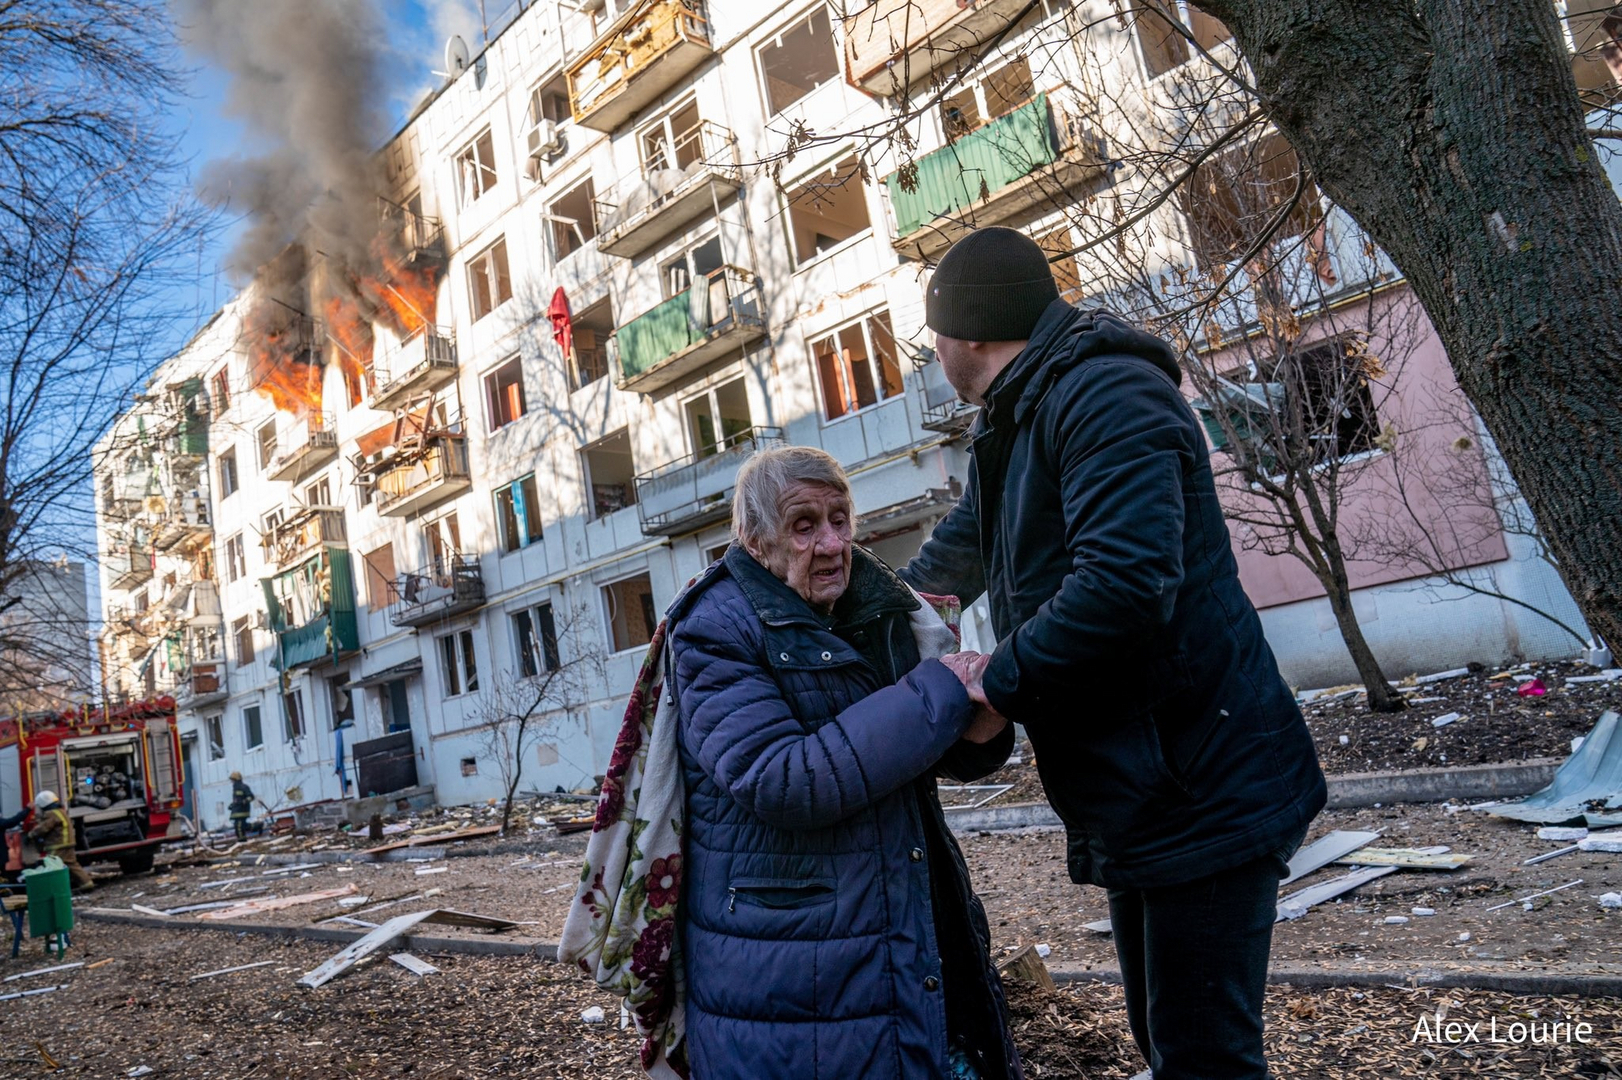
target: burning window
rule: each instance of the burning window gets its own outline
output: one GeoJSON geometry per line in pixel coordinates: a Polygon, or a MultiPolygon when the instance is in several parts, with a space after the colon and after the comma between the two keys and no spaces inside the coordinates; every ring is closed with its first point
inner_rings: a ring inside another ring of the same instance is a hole
{"type": "Polygon", "coordinates": [[[770,113],[775,114],[789,107],[823,84],[839,77],[840,68],[826,6],[820,4],[810,15],[779,34],[776,38],[757,51],[770,113]]]}
{"type": "Polygon", "coordinates": [[[567,192],[549,206],[545,215],[551,227],[554,261],[560,260],[585,246],[597,236],[595,183],[589,178],[567,192]]]}
{"type": "Polygon", "coordinates": [[[513,552],[540,540],[542,536],[542,526],[539,508],[538,486],[534,474],[530,474],[496,489],[494,496],[497,521],[503,552],[513,552]]]}
{"type": "Polygon", "coordinates": [[[789,228],[792,235],[796,264],[803,265],[850,238],[870,229],[870,217],[857,159],[850,157],[801,182],[787,196],[789,228]]]}
{"type": "Polygon", "coordinates": [[[475,321],[483,318],[512,297],[512,289],[504,238],[503,237],[472,259],[468,265],[468,273],[473,311],[475,321]]]}
{"type": "Polygon", "coordinates": [[[569,379],[571,392],[580,389],[609,374],[609,343],[615,329],[611,300],[606,296],[572,319],[572,353],[569,359],[569,379]]]}
{"type": "Polygon", "coordinates": [[[635,504],[634,467],[628,429],[623,428],[594,445],[583,449],[581,453],[588,495],[588,516],[593,519],[598,519],[635,504]]]}
{"type": "Polygon", "coordinates": [[[244,741],[245,749],[251,750],[263,746],[263,738],[260,707],[256,705],[244,708],[242,715],[244,731],[244,741]]]}
{"type": "Polygon", "coordinates": [[[487,128],[456,156],[456,168],[460,194],[460,205],[464,208],[471,205],[496,185],[497,177],[491,132],[487,128]]]}
{"type": "Polygon", "coordinates": [[[284,709],[284,730],[286,741],[290,742],[304,737],[306,726],[301,690],[295,688],[283,695],[284,709]]]}
{"type": "Polygon", "coordinates": [[[217,418],[224,415],[230,407],[231,399],[229,386],[228,369],[222,368],[213,375],[211,381],[212,413],[217,418]]]}
{"type": "Polygon", "coordinates": [[[657,623],[657,616],[649,574],[641,574],[601,587],[611,649],[615,652],[646,646],[650,642],[657,623]]]}
{"type": "Polygon", "coordinates": [[[551,603],[544,603],[531,608],[515,612],[511,618],[520,671],[525,677],[533,677],[545,672],[557,671],[561,666],[553,609],[551,603]]]}
{"type": "Polygon", "coordinates": [[[239,487],[239,481],[236,452],[233,448],[226,451],[219,456],[217,463],[220,493],[222,499],[235,493],[239,487]]]}
{"type": "Polygon", "coordinates": [[[386,543],[363,556],[365,571],[368,607],[373,611],[388,606],[394,599],[396,572],[392,543],[386,543]]]}
{"type": "Polygon", "coordinates": [[[256,436],[258,455],[258,464],[261,471],[268,470],[272,465],[276,455],[278,446],[278,441],[275,419],[263,424],[258,430],[256,436]]]}
{"type": "Polygon", "coordinates": [[[222,717],[215,715],[204,718],[205,733],[208,745],[208,760],[213,761],[222,760],[226,755],[224,743],[222,717]]]}
{"type": "Polygon", "coordinates": [[[1191,8],[1186,0],[1134,0],[1131,4],[1140,51],[1146,74],[1153,79],[1187,62],[1191,54],[1189,41],[1190,37],[1199,47],[1207,52],[1231,36],[1225,25],[1215,18],[1191,8]]]}
{"type": "Polygon", "coordinates": [[[474,639],[471,631],[463,630],[438,638],[446,698],[479,690],[474,649],[474,639]]]}
{"type": "Polygon", "coordinates": [[[903,386],[889,314],[879,312],[836,330],[811,344],[820,376],[826,420],[833,420],[901,394],[903,386]]]}
{"type": "Polygon", "coordinates": [[[232,634],[235,644],[237,662],[239,666],[246,666],[254,662],[253,631],[249,617],[243,617],[234,621],[232,625],[232,634]]]}
{"type": "Polygon", "coordinates": [[[225,540],[224,555],[228,582],[234,582],[246,577],[245,550],[243,536],[239,533],[225,540]]]}
{"type": "Polygon", "coordinates": [[[514,356],[484,378],[489,430],[493,432],[521,418],[527,412],[520,359],[514,356]]]}

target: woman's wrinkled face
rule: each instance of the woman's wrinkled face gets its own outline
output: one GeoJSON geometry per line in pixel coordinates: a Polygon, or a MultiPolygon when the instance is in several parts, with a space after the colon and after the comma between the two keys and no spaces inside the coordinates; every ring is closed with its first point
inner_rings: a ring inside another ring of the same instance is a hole
{"type": "Polygon", "coordinates": [[[776,540],[751,553],[816,609],[828,612],[848,586],[851,568],[853,528],[850,501],[836,489],[822,484],[796,483],[789,488],[779,506],[781,526],[776,540]]]}

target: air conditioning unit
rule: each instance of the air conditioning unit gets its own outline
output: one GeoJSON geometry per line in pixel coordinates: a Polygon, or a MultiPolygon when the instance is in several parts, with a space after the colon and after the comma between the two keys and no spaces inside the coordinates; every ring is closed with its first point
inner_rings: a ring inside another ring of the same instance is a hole
{"type": "Polygon", "coordinates": [[[540,118],[527,134],[526,176],[534,182],[540,182],[543,163],[551,160],[564,151],[566,144],[554,121],[546,118],[540,118]]]}
{"type": "Polygon", "coordinates": [[[269,616],[266,611],[260,610],[255,613],[253,627],[262,630],[271,630],[271,625],[269,616]]]}

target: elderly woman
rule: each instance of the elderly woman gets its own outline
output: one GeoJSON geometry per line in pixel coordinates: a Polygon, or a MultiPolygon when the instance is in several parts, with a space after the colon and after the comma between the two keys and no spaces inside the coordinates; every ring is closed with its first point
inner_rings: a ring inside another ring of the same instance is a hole
{"type": "Polygon", "coordinates": [[[922,608],[916,596],[876,557],[854,545],[851,491],[839,463],[819,449],[787,446],[758,453],[739,473],[733,510],[737,542],[675,603],[669,613],[673,680],[680,718],[678,738],[687,795],[686,879],[681,921],[688,999],[687,1046],[696,1080],[799,1078],[971,1078],[1013,1080],[1021,1075],[989,949],[986,919],[936,799],[934,772],[971,780],[1002,764],[1014,738],[1004,719],[971,701],[984,660],[971,653],[921,661],[908,618],[922,608]]]}

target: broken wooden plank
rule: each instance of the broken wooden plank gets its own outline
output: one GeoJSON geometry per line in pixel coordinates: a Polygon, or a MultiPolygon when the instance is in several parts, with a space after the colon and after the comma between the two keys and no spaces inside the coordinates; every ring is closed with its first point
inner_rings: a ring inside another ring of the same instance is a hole
{"type": "Polygon", "coordinates": [[[326,920],[327,922],[342,923],[368,929],[375,929],[379,924],[345,915],[339,915],[326,920]]]}
{"type": "Polygon", "coordinates": [[[142,905],[136,904],[130,904],[130,910],[137,913],[162,918],[170,918],[167,912],[142,905]]]}
{"type": "Polygon", "coordinates": [[[1375,879],[1396,872],[1396,866],[1375,866],[1360,868],[1340,877],[1303,889],[1284,898],[1279,902],[1275,922],[1302,917],[1310,907],[1338,897],[1375,879]]]}
{"type": "Polygon", "coordinates": [[[192,975],[189,981],[195,981],[212,978],[218,976],[268,966],[278,962],[273,960],[258,962],[192,975]]]}
{"type": "Polygon", "coordinates": [[[390,954],[390,960],[419,976],[423,976],[438,973],[439,969],[421,960],[409,952],[390,954]]]}
{"type": "Polygon", "coordinates": [[[298,980],[298,985],[313,989],[318,988],[354,967],[359,962],[403,936],[414,927],[425,922],[488,929],[497,931],[515,928],[517,924],[511,921],[442,909],[432,909],[394,917],[349,946],[298,980]]]}
{"type": "Polygon", "coordinates": [[[1451,871],[1470,865],[1475,857],[1468,855],[1450,853],[1446,847],[1441,848],[1399,849],[1363,848],[1335,861],[1341,864],[1359,866],[1388,866],[1419,870],[1451,871]]]}
{"type": "Polygon", "coordinates": [[[9,982],[25,978],[75,969],[84,966],[84,962],[75,962],[6,976],[2,981],[9,982]]]}
{"type": "Polygon", "coordinates": [[[261,877],[279,876],[299,872],[323,868],[328,864],[316,863],[306,863],[280,867],[262,872],[261,877]]]}
{"type": "Polygon", "coordinates": [[[110,957],[88,964],[85,970],[88,971],[113,963],[116,958],[110,957]]]}
{"type": "Polygon", "coordinates": [[[195,904],[165,910],[165,914],[172,916],[211,910],[215,910],[237,906],[239,902],[235,900],[218,901],[195,904]]]}
{"type": "Polygon", "coordinates": [[[340,888],[284,897],[272,897],[247,900],[224,909],[205,912],[198,917],[205,920],[229,920],[247,915],[279,910],[354,894],[359,890],[351,883],[340,888]]]}
{"type": "Polygon", "coordinates": [[[1287,875],[1280,883],[1281,888],[1333,862],[1354,851],[1364,848],[1380,836],[1377,832],[1335,830],[1299,849],[1289,861],[1287,875]]]}
{"type": "Polygon", "coordinates": [[[477,827],[461,830],[456,832],[414,836],[406,840],[398,841],[366,849],[367,854],[378,855],[397,850],[418,846],[429,843],[449,843],[498,834],[502,830],[499,825],[477,827]]]}
{"type": "Polygon", "coordinates": [[[998,965],[998,971],[1005,979],[1032,984],[1049,991],[1056,991],[1055,983],[1042,958],[1033,944],[1025,944],[998,965]]]}

